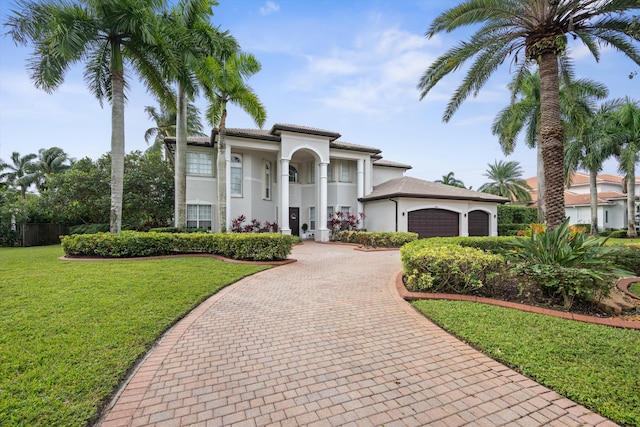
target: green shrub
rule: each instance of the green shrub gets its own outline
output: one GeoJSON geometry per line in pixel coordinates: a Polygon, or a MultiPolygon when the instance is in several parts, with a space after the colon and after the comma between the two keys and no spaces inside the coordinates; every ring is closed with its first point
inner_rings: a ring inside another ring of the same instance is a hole
{"type": "Polygon", "coordinates": [[[417,241],[407,244],[401,248],[401,257],[404,271],[407,277],[407,289],[414,291],[427,291],[440,292],[467,293],[484,286],[493,286],[500,280],[500,276],[504,273],[504,258],[500,255],[487,253],[479,249],[452,244],[439,245],[435,244],[425,245],[417,241]]]}
{"type": "Polygon", "coordinates": [[[513,241],[515,237],[497,236],[486,237],[466,236],[462,236],[458,237],[439,237],[420,240],[420,245],[425,246],[452,244],[479,249],[496,254],[502,254],[509,250],[509,243],[513,241]]]}
{"type": "Polygon", "coordinates": [[[614,238],[626,238],[627,236],[627,230],[616,230],[609,233],[609,237],[614,238]]]}
{"type": "Polygon", "coordinates": [[[591,300],[601,295],[606,296],[615,283],[617,274],[625,274],[616,268],[612,256],[615,250],[610,247],[605,247],[599,239],[579,230],[569,228],[568,219],[552,231],[534,232],[530,237],[515,239],[511,245],[513,249],[509,254],[510,258],[515,261],[514,270],[524,281],[531,281],[544,291],[551,295],[557,294],[563,298],[565,308],[569,310],[575,298],[583,300],[591,300]]]}
{"type": "Polygon", "coordinates": [[[611,256],[613,264],[621,268],[632,272],[636,276],[640,276],[640,246],[636,245],[614,245],[611,256]]]}
{"type": "Polygon", "coordinates": [[[418,233],[402,232],[376,232],[354,231],[341,231],[338,238],[341,242],[348,243],[356,243],[368,248],[398,248],[412,241],[417,240],[418,236],[418,233]]]}
{"type": "Polygon", "coordinates": [[[106,224],[85,224],[77,225],[69,227],[70,234],[91,234],[108,232],[110,230],[110,226],[107,222],[106,224]]]}
{"type": "Polygon", "coordinates": [[[205,228],[187,228],[181,229],[174,227],[159,227],[157,228],[152,228],[149,230],[150,232],[167,233],[208,233],[208,230],[205,228]]]}
{"type": "Polygon", "coordinates": [[[110,258],[131,257],[139,257],[183,253],[207,253],[219,255],[234,259],[259,261],[284,260],[291,251],[293,239],[289,236],[272,233],[249,233],[243,234],[221,233],[159,233],[151,232],[147,233],[127,231],[123,231],[118,235],[107,233],[101,233],[89,235],[77,235],[65,236],[62,240],[62,246],[67,256],[93,256],[110,258]]]}

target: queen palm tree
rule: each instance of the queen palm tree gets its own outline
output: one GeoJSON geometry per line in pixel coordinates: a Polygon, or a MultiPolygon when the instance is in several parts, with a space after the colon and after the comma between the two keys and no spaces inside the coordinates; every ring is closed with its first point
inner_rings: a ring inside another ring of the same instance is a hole
{"type": "Polygon", "coordinates": [[[72,168],[70,162],[72,161],[64,151],[64,150],[58,147],[52,147],[48,149],[39,149],[38,160],[35,165],[36,167],[36,184],[39,190],[42,191],[46,189],[48,181],[56,174],[64,173],[72,168]]]}
{"type": "Polygon", "coordinates": [[[612,136],[615,140],[616,147],[615,149],[619,164],[619,171],[625,174],[627,197],[627,208],[628,224],[627,237],[637,237],[635,218],[635,193],[636,167],[640,159],[640,103],[627,97],[624,101],[614,113],[613,118],[613,123],[615,130],[612,136]]]}
{"type": "Polygon", "coordinates": [[[512,201],[516,201],[527,202],[531,200],[529,192],[531,189],[522,177],[522,170],[518,162],[514,161],[494,161],[494,164],[488,164],[489,168],[484,176],[488,177],[490,181],[479,187],[478,191],[501,196],[508,198],[512,201]]]}
{"type": "Polygon", "coordinates": [[[26,190],[37,180],[36,165],[34,161],[37,157],[37,155],[32,153],[22,156],[17,152],[13,152],[10,158],[10,163],[0,160],[0,179],[5,179],[9,187],[19,188],[22,200],[26,198],[26,190]]]}
{"type": "Polygon", "coordinates": [[[561,122],[559,99],[559,73],[558,58],[566,54],[567,33],[583,42],[597,60],[601,46],[609,46],[621,51],[640,65],[640,50],[634,40],[635,31],[632,27],[632,18],[624,12],[638,9],[638,0],[466,0],[461,4],[446,11],[433,21],[427,32],[427,38],[443,32],[449,32],[464,26],[482,24],[469,40],[454,46],[436,60],[424,73],[418,85],[422,100],[442,78],[461,67],[467,60],[476,57],[461,85],[454,93],[443,115],[443,120],[447,122],[466,98],[471,94],[476,95],[498,66],[510,57],[515,64],[521,64],[520,72],[527,63],[537,63],[540,74],[540,135],[545,173],[546,224],[550,230],[560,225],[565,217],[564,200],[564,169],[563,128],[561,122]]]}
{"type": "Polygon", "coordinates": [[[434,182],[461,188],[466,188],[464,184],[461,180],[456,179],[454,176],[454,172],[450,172],[446,175],[443,175],[442,179],[438,180],[435,180],[434,182]]]}
{"type": "Polygon", "coordinates": [[[201,73],[201,81],[205,83],[205,94],[210,102],[206,115],[212,126],[217,127],[218,131],[217,182],[218,210],[219,232],[225,232],[227,219],[226,192],[227,183],[226,170],[227,157],[226,152],[226,131],[227,105],[231,103],[237,106],[249,114],[257,126],[262,127],[266,120],[266,110],[253,89],[243,81],[261,70],[261,65],[253,55],[239,52],[221,61],[208,57],[201,73]]]}
{"type": "MultiPolygon", "coordinates": [[[[147,129],[144,136],[147,145],[153,137],[154,142],[148,151],[161,152],[165,137],[170,136],[176,136],[176,129],[177,113],[169,108],[165,108],[161,107],[159,111],[154,107],[150,106],[146,106],[145,111],[151,120],[155,121],[155,127],[147,129]]],[[[194,136],[206,136],[201,122],[199,117],[200,113],[197,107],[191,102],[187,102],[187,134],[194,136]]]]}
{"type": "Polygon", "coordinates": [[[170,97],[171,91],[164,78],[163,71],[167,66],[158,42],[158,15],[164,5],[164,0],[138,0],[116,1],[86,0],[69,1],[55,0],[26,0],[17,2],[17,8],[4,24],[10,28],[8,33],[18,45],[34,44],[34,50],[29,61],[30,76],[36,87],[51,93],[63,83],[66,72],[74,64],[84,61],[85,69],[84,76],[89,89],[98,99],[101,105],[105,98],[111,103],[112,126],[111,143],[111,184],[110,232],[117,233],[121,231],[124,169],[124,89],[126,85],[125,63],[131,66],[150,90],[163,99],[170,97]]]}
{"type": "Polygon", "coordinates": [[[174,221],[176,227],[184,227],[186,223],[186,165],[187,135],[189,130],[188,115],[188,101],[196,95],[202,83],[198,81],[197,69],[202,67],[205,58],[210,57],[219,58],[230,55],[239,48],[236,40],[227,32],[223,32],[210,24],[210,20],[213,15],[213,6],[217,5],[217,0],[180,0],[165,18],[165,24],[163,30],[174,58],[174,65],[169,76],[170,80],[177,83],[176,126],[176,144],[174,165],[175,183],[175,208],[174,221]]]}

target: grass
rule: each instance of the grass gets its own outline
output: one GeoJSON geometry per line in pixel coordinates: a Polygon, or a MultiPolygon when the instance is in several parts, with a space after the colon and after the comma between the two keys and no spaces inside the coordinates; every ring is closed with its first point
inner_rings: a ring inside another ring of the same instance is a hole
{"type": "Polygon", "coordinates": [[[620,329],[566,320],[509,309],[468,302],[422,300],[412,303],[418,310],[448,331],[478,348],[485,353],[540,383],[610,419],[627,425],[640,426],[640,331],[620,329]]]}
{"type": "Polygon", "coordinates": [[[629,291],[635,295],[638,296],[640,296],[640,282],[634,282],[636,283],[632,283],[629,287],[629,291]]]}
{"type": "Polygon", "coordinates": [[[63,253],[59,245],[34,248],[0,248],[0,397],[0,426],[83,426],[96,415],[100,407],[109,397],[137,358],[146,352],[157,338],[175,322],[208,297],[223,287],[267,267],[226,263],[209,258],[185,257],[150,260],[86,262],[63,261],[57,260],[63,253]]]}
{"type": "Polygon", "coordinates": [[[640,245],[640,238],[609,238],[606,243],[613,245],[613,244],[634,245],[640,245]]]}

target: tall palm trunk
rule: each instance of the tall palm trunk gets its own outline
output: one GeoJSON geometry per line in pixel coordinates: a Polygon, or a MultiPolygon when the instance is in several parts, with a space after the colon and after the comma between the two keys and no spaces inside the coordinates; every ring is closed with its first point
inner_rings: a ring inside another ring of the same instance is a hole
{"type": "Polygon", "coordinates": [[[536,152],[537,156],[537,179],[538,183],[537,187],[538,197],[538,221],[542,224],[545,220],[546,208],[545,199],[545,195],[544,162],[542,152],[542,147],[540,141],[540,135],[538,134],[536,146],[537,148],[536,152]]]}
{"type": "Polygon", "coordinates": [[[187,135],[187,120],[186,95],[183,87],[179,83],[178,88],[176,120],[176,142],[175,165],[175,202],[174,227],[183,229],[186,225],[186,169],[187,135]]]}
{"type": "Polygon", "coordinates": [[[597,203],[598,199],[597,190],[597,169],[590,169],[590,201],[591,219],[591,223],[590,234],[597,236],[598,234],[598,226],[597,203]]]}
{"type": "Polygon", "coordinates": [[[123,194],[124,162],[124,147],[125,143],[124,126],[124,75],[123,70],[122,55],[119,44],[112,43],[111,62],[112,106],[111,166],[111,195],[110,218],[110,233],[119,234],[121,230],[122,220],[123,194]]]}
{"type": "Polygon", "coordinates": [[[218,145],[217,168],[217,188],[218,210],[218,218],[219,232],[225,233],[227,225],[226,221],[227,215],[227,204],[226,200],[227,196],[227,191],[226,144],[226,119],[227,113],[226,102],[223,106],[223,110],[219,124],[218,145]]]}
{"type": "Polygon", "coordinates": [[[627,206],[628,224],[627,237],[633,238],[637,237],[637,234],[635,226],[635,181],[636,177],[635,173],[634,168],[630,168],[626,176],[627,180],[627,206]]]}
{"type": "Polygon", "coordinates": [[[546,189],[546,214],[545,218],[547,227],[550,231],[554,229],[562,223],[565,217],[564,192],[564,161],[563,130],[560,117],[559,92],[558,61],[556,54],[549,50],[541,53],[539,57],[541,100],[541,130],[540,130],[546,189]]]}

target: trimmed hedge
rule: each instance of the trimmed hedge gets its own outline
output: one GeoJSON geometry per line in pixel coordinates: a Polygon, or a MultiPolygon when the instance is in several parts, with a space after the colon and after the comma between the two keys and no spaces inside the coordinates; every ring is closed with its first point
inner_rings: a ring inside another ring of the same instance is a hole
{"type": "Polygon", "coordinates": [[[459,237],[433,238],[419,240],[423,246],[437,245],[456,245],[478,249],[495,254],[503,254],[510,249],[510,242],[514,241],[515,237],[507,236],[493,236],[489,237],[481,236],[463,236],[459,237]]]}
{"type": "Polygon", "coordinates": [[[443,244],[432,243],[424,245],[421,240],[407,244],[401,248],[401,257],[406,278],[406,287],[411,291],[427,291],[466,294],[482,287],[492,287],[500,282],[505,271],[505,261],[503,256],[486,252],[482,250],[451,243],[443,244]]]}
{"type": "Polygon", "coordinates": [[[376,232],[354,231],[341,231],[339,234],[339,241],[346,243],[354,243],[359,244],[367,248],[398,248],[408,243],[418,239],[418,234],[409,232],[376,232]]]}
{"type": "Polygon", "coordinates": [[[515,236],[519,230],[525,229],[529,224],[538,222],[537,213],[537,208],[533,207],[527,207],[512,205],[498,205],[498,236],[515,236]]]}
{"type": "Polygon", "coordinates": [[[119,235],[108,233],[100,233],[88,235],[79,235],[63,236],[62,241],[62,246],[66,255],[71,257],[82,256],[88,256],[112,258],[153,256],[186,253],[206,253],[219,255],[229,258],[241,260],[260,261],[284,260],[290,254],[293,240],[289,236],[272,233],[244,233],[240,234],[230,233],[167,233],[122,231],[119,235]]]}

